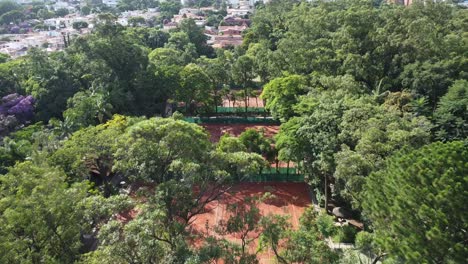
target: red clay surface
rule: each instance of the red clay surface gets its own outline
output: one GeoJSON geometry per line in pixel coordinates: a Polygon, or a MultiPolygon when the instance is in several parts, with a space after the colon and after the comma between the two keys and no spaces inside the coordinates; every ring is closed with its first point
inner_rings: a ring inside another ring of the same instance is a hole
{"type": "MultiPolygon", "coordinates": [[[[290,222],[293,228],[299,227],[299,218],[307,207],[311,205],[308,189],[306,183],[289,183],[269,182],[267,183],[242,183],[237,185],[230,192],[225,194],[218,200],[209,203],[206,207],[208,212],[201,215],[197,216],[192,225],[192,232],[195,234],[201,234],[204,236],[214,236],[220,238],[222,237],[232,242],[240,243],[240,239],[232,235],[221,236],[214,231],[214,227],[218,226],[221,220],[225,221],[229,219],[230,214],[227,210],[227,205],[235,203],[241,203],[245,198],[254,196],[261,197],[264,193],[268,192],[274,195],[273,199],[266,200],[258,205],[261,215],[265,216],[270,214],[285,215],[289,216],[290,222]]],[[[277,263],[272,251],[268,251],[257,254],[258,259],[261,264],[277,263]]],[[[257,241],[255,240],[249,246],[249,252],[254,253],[257,248],[257,241]]],[[[260,234],[251,234],[251,238],[256,238],[260,234]]]]}
{"type": "Polygon", "coordinates": [[[199,124],[202,126],[210,133],[212,142],[218,142],[221,136],[226,133],[234,136],[238,136],[247,129],[251,128],[255,129],[259,131],[264,130],[264,135],[268,137],[272,137],[278,133],[279,129],[279,125],[266,125],[244,124],[199,124]]]}

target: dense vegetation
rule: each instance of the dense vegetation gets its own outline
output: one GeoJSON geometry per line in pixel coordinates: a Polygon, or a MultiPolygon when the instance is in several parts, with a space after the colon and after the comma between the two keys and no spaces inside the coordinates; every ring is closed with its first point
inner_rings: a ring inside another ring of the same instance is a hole
{"type": "MultiPolygon", "coordinates": [[[[71,40],[65,51],[48,54],[33,48],[26,57],[0,62],[0,263],[210,263],[222,259],[226,263],[257,263],[256,256],[247,250],[248,240],[239,245],[215,236],[205,237],[198,247],[193,246],[190,224],[209,202],[215,200],[235,183],[256,174],[276,159],[294,162],[303,173],[326,212],[330,201],[353,209],[353,214],[366,225],[356,236],[353,230],[334,228],[332,216],[309,209],[303,216],[298,229],[293,229],[287,218],[273,215],[261,216],[256,205],[268,196],[250,200],[230,210],[238,213],[216,232],[223,234],[244,234],[260,232],[258,252],[271,249],[279,263],[358,263],[362,255],[388,263],[465,263],[467,254],[468,217],[464,203],[467,199],[468,181],[468,11],[452,5],[436,3],[415,3],[409,7],[383,4],[377,6],[374,1],[301,2],[281,0],[258,6],[242,46],[225,50],[214,50],[206,44],[206,37],[192,20],[184,20],[175,31],[165,32],[155,29],[115,26],[113,15],[101,14],[96,28],[92,34],[71,40]],[[177,109],[187,116],[214,114],[222,99],[244,101],[261,93],[267,110],[282,123],[279,133],[273,140],[249,129],[238,138],[223,136],[218,144],[211,143],[207,132],[200,126],[183,121],[183,116],[177,112],[168,118],[167,108],[177,109]],[[355,241],[355,249],[343,252],[331,250],[325,241],[329,237],[342,241],[355,241]],[[121,214],[134,214],[133,219],[122,220],[121,214]],[[143,186],[137,193],[127,194],[135,186],[143,186]],[[100,239],[96,245],[90,237],[100,239]]],[[[139,5],[141,1],[121,1],[121,5],[139,5]]]]}

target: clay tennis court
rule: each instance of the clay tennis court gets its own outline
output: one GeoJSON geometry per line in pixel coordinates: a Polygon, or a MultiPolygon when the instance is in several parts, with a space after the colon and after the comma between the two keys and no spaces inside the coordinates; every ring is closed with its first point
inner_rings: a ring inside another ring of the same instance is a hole
{"type": "MultiPolygon", "coordinates": [[[[232,242],[240,243],[240,239],[232,235],[228,235],[222,236],[215,232],[215,227],[219,224],[221,220],[229,220],[230,214],[227,209],[227,205],[235,203],[242,203],[245,198],[255,196],[260,197],[267,192],[273,194],[274,198],[261,202],[258,206],[262,215],[265,216],[270,214],[285,215],[289,216],[290,222],[293,228],[299,227],[299,218],[307,207],[311,205],[311,201],[307,184],[303,183],[289,183],[268,182],[264,183],[241,183],[235,186],[230,192],[225,194],[219,199],[210,203],[205,207],[209,212],[197,216],[192,225],[192,232],[204,236],[214,236],[220,238],[222,237],[232,242]]],[[[276,258],[272,252],[268,251],[257,254],[258,261],[262,264],[276,263],[276,258]]],[[[257,242],[256,240],[249,245],[249,252],[254,253],[257,247],[257,242]]],[[[256,238],[259,234],[251,234],[252,238],[256,238]]]]}
{"type": "MultiPolygon", "coordinates": [[[[223,99],[222,104],[223,107],[245,107],[245,103],[244,98],[240,98],[235,101],[235,104],[233,100],[231,100],[223,99]]],[[[249,97],[247,102],[247,106],[250,107],[264,107],[264,103],[262,99],[259,97],[249,97]]]]}

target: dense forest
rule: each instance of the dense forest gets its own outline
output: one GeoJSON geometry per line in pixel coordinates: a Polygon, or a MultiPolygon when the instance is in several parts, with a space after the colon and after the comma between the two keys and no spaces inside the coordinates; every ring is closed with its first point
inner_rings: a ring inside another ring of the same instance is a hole
{"type": "Polygon", "coordinates": [[[314,1],[274,0],[267,4],[258,4],[242,46],[228,49],[214,49],[207,45],[204,30],[188,19],[169,32],[150,27],[124,27],[116,24],[114,16],[102,13],[92,34],[65,40],[67,49],[49,54],[36,48],[18,59],[1,58],[0,71],[0,263],[258,263],[257,253],[267,250],[273,252],[276,263],[466,263],[468,256],[468,215],[465,203],[468,197],[468,10],[446,3],[417,2],[407,7],[361,0],[314,1]],[[220,236],[195,237],[190,227],[195,217],[205,212],[205,206],[239,182],[267,167],[275,159],[295,164],[316,196],[322,210],[311,207],[303,214],[297,228],[292,227],[287,217],[275,215],[261,216],[256,204],[269,197],[250,198],[225,224],[218,227],[220,236]],[[215,144],[202,126],[185,121],[187,117],[215,115],[222,100],[247,101],[258,96],[265,102],[265,109],[281,124],[279,133],[272,139],[250,130],[237,137],[224,136],[215,144]],[[363,225],[362,230],[337,229],[328,209],[331,201],[345,206],[363,225]],[[248,238],[237,244],[223,238],[221,234],[243,234],[258,233],[258,252],[247,251],[248,238]],[[351,250],[334,250],[326,243],[329,236],[355,242],[351,250]],[[130,219],[122,220],[122,214],[133,214],[130,219]]]}

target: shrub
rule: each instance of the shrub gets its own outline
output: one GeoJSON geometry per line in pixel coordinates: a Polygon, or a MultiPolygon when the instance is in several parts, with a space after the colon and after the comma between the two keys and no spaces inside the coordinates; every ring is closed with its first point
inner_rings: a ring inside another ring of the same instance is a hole
{"type": "Polygon", "coordinates": [[[353,226],[346,225],[339,228],[337,228],[337,230],[336,234],[333,238],[333,239],[335,242],[346,243],[354,243],[356,236],[357,231],[356,230],[353,226]]]}
{"type": "Polygon", "coordinates": [[[336,232],[336,228],[334,225],[334,220],[333,216],[328,215],[325,213],[323,213],[318,216],[316,221],[318,230],[323,236],[324,237],[328,237],[333,236],[336,232]]]}

